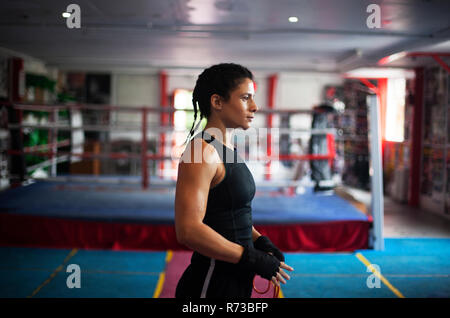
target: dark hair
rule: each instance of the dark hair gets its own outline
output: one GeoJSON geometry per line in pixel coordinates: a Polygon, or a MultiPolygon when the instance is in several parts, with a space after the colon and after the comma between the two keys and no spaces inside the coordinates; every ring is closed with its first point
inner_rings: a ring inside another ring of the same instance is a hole
{"type": "Polygon", "coordinates": [[[210,99],[213,94],[217,94],[227,100],[230,98],[230,92],[234,89],[246,78],[253,80],[253,73],[245,67],[234,63],[222,63],[220,64],[214,65],[204,70],[198,77],[193,93],[192,101],[194,110],[194,121],[191,128],[186,142],[194,133],[203,118],[209,118],[211,111],[210,99]],[[199,121],[196,127],[195,125],[198,111],[200,112],[199,121]]]}

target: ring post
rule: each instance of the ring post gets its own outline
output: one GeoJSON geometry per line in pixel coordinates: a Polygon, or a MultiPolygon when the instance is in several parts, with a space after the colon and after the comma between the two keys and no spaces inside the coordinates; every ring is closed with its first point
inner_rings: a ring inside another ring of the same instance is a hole
{"type": "Polygon", "coordinates": [[[370,127],[369,131],[370,155],[370,164],[371,186],[371,208],[373,220],[373,233],[371,233],[373,241],[373,248],[376,250],[384,250],[383,226],[384,222],[384,208],[383,185],[381,152],[380,123],[379,112],[378,95],[367,95],[367,103],[369,110],[369,121],[370,127]]]}

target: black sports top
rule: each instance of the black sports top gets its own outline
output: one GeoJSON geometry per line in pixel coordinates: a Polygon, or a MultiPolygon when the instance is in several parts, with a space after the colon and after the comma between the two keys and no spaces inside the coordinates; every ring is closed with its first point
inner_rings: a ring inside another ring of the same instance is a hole
{"type": "MultiPolygon", "coordinates": [[[[212,144],[216,149],[218,154],[225,166],[225,177],[218,184],[211,188],[209,192],[205,216],[203,222],[227,239],[243,246],[252,246],[252,228],[253,224],[252,220],[251,205],[252,200],[255,194],[255,185],[253,177],[250,171],[244,161],[237,153],[236,148],[231,149],[203,130],[195,138],[201,137],[208,143],[212,144]]],[[[194,251],[192,256],[191,263],[194,264],[199,262],[205,264],[210,262],[210,258],[204,256],[194,251]]]]}

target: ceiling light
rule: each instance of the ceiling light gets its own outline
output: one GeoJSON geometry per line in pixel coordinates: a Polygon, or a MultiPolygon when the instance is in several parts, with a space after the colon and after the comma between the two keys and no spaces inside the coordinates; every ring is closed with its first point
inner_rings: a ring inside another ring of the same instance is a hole
{"type": "Polygon", "coordinates": [[[68,18],[72,15],[68,12],[63,12],[62,15],[64,18],[68,18]]]}
{"type": "Polygon", "coordinates": [[[294,23],[298,22],[298,17],[292,16],[288,18],[289,22],[294,23]]]}
{"type": "Polygon", "coordinates": [[[378,61],[378,65],[384,65],[392,62],[402,58],[408,55],[407,54],[407,53],[403,51],[402,52],[396,53],[382,58],[378,61]]]}
{"type": "Polygon", "coordinates": [[[408,69],[394,68],[381,68],[383,67],[375,68],[360,68],[349,71],[343,75],[346,78],[405,78],[409,79],[414,78],[415,74],[414,71],[408,69]]]}

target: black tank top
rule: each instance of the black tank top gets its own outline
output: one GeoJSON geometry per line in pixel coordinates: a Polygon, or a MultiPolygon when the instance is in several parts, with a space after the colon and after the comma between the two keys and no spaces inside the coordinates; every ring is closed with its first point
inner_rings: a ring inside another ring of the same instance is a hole
{"type": "MultiPolygon", "coordinates": [[[[214,146],[225,167],[225,177],[216,185],[210,189],[208,196],[206,211],[203,223],[209,226],[228,240],[244,246],[252,246],[252,228],[253,224],[252,220],[251,205],[252,200],[255,194],[255,185],[253,177],[250,171],[244,161],[237,153],[236,148],[231,149],[206,132],[203,131],[193,138],[202,138],[208,143],[214,146]]],[[[194,251],[191,261],[192,264],[198,263],[209,264],[210,258],[204,256],[194,251]]],[[[220,262],[221,263],[231,265],[230,263],[220,262]]]]}

